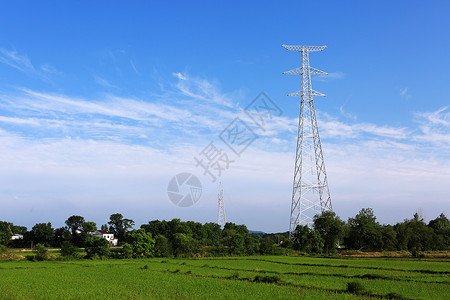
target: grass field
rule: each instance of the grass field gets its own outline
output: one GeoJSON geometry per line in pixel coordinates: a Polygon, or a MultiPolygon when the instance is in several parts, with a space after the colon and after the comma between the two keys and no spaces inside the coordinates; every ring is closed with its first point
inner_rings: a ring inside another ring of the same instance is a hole
{"type": "Polygon", "coordinates": [[[183,259],[146,259],[93,261],[89,260],[32,262],[28,261],[8,261],[0,262],[0,299],[7,299],[146,299],[150,298],[195,299],[347,299],[389,298],[394,299],[450,299],[450,261],[434,261],[379,259],[346,259],[271,256],[183,259]],[[359,282],[365,290],[361,293],[351,293],[346,290],[348,282],[359,282]]]}

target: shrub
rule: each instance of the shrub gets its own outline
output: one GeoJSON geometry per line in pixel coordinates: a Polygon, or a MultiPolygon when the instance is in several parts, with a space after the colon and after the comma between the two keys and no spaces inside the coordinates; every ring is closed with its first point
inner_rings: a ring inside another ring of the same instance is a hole
{"type": "Polygon", "coordinates": [[[256,275],[253,281],[255,282],[272,283],[278,283],[280,281],[280,277],[278,276],[266,276],[256,275]]]}
{"type": "Polygon", "coordinates": [[[359,293],[363,293],[364,291],[364,287],[361,282],[357,282],[356,281],[352,282],[349,282],[347,285],[347,291],[351,293],[357,294],[359,293]]]}
{"type": "Polygon", "coordinates": [[[38,261],[48,260],[48,252],[44,245],[39,243],[40,244],[36,244],[33,248],[35,254],[34,259],[38,261]]]}
{"type": "Polygon", "coordinates": [[[72,244],[71,242],[67,241],[63,241],[61,244],[61,256],[65,257],[69,257],[78,258],[78,255],[79,249],[72,244]]]}
{"type": "Polygon", "coordinates": [[[133,254],[133,250],[132,246],[127,243],[126,243],[121,250],[120,254],[120,258],[127,259],[132,258],[133,254]]]}
{"type": "Polygon", "coordinates": [[[394,293],[390,293],[385,296],[385,298],[390,299],[400,300],[407,299],[405,298],[401,295],[397,293],[393,292],[394,293]]]}
{"type": "Polygon", "coordinates": [[[109,256],[110,254],[110,247],[109,243],[106,239],[95,237],[94,238],[90,237],[86,240],[86,245],[85,250],[87,254],[87,258],[91,258],[93,259],[97,257],[101,258],[102,259],[109,256]]]}

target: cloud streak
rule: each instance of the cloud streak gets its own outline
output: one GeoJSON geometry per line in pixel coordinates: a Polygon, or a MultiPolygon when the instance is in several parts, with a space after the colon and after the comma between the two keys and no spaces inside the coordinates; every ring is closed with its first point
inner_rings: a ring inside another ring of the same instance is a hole
{"type": "Polygon", "coordinates": [[[20,54],[15,50],[7,50],[3,48],[0,48],[0,62],[9,66],[30,76],[37,77],[45,81],[50,81],[49,75],[53,74],[60,75],[62,74],[53,67],[48,64],[43,64],[39,69],[34,66],[29,58],[25,55],[20,54]]]}

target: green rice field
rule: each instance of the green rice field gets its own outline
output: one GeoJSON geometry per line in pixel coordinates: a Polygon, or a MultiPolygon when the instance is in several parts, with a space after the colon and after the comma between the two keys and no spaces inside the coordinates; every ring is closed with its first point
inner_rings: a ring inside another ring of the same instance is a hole
{"type": "Polygon", "coordinates": [[[88,260],[31,262],[26,260],[0,262],[0,299],[378,299],[450,299],[450,262],[445,260],[438,261],[379,259],[348,259],[274,256],[252,256],[244,257],[171,259],[164,258],[96,261],[88,260]],[[347,291],[349,282],[359,282],[361,290],[347,291]]]}

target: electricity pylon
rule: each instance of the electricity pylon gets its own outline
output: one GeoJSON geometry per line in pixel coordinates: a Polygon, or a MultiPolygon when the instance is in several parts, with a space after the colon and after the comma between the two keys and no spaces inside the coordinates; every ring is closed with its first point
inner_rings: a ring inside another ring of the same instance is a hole
{"type": "Polygon", "coordinates": [[[223,191],[221,183],[220,184],[219,188],[218,201],[218,211],[217,224],[221,226],[222,228],[226,223],[226,217],[224,207],[224,200],[223,191]]]}
{"type": "Polygon", "coordinates": [[[316,46],[282,45],[287,50],[300,52],[302,56],[301,60],[302,64],[301,67],[282,73],[284,74],[301,75],[301,90],[287,95],[301,97],[297,142],[293,187],[290,220],[289,236],[290,238],[298,225],[312,225],[314,215],[327,210],[332,210],[332,206],[322,150],[314,105],[313,97],[326,95],[313,90],[311,86],[311,75],[328,75],[327,73],[310,67],[309,62],[309,52],[316,52],[324,50],[327,46],[316,46]]]}

